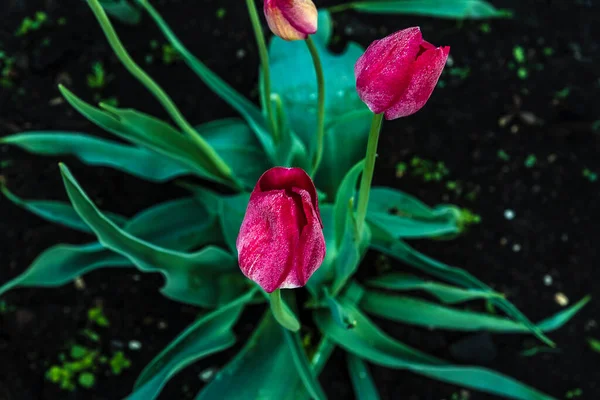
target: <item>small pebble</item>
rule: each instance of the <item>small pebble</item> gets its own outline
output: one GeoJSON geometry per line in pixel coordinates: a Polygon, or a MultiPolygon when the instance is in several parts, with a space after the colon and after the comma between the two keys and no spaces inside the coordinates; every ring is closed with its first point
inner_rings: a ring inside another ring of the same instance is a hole
{"type": "Polygon", "coordinates": [[[217,371],[216,368],[212,367],[209,368],[203,371],[199,374],[199,378],[204,382],[209,382],[214,376],[217,371]]]}
{"type": "Polygon", "coordinates": [[[521,245],[519,244],[515,244],[512,246],[512,250],[515,252],[519,252],[521,249],[521,245]]]}
{"type": "Polygon", "coordinates": [[[546,274],[543,279],[544,285],[547,286],[551,286],[553,282],[553,279],[551,275],[546,274]]]}
{"type": "Polygon", "coordinates": [[[569,304],[569,300],[565,294],[561,292],[559,292],[555,294],[555,299],[556,303],[563,307],[567,306],[569,304]]]}
{"type": "Polygon", "coordinates": [[[239,49],[236,53],[236,57],[239,59],[241,59],[245,57],[246,53],[247,52],[243,49],[239,49]]]}
{"type": "Polygon", "coordinates": [[[81,277],[77,277],[74,282],[74,285],[77,290],[84,290],[86,287],[85,282],[81,277]]]}
{"type": "Polygon", "coordinates": [[[137,282],[140,281],[141,277],[139,274],[134,274],[132,277],[133,280],[137,282]]]}
{"type": "Polygon", "coordinates": [[[136,340],[131,340],[128,345],[129,345],[129,349],[134,350],[140,350],[142,346],[141,342],[140,342],[136,340]]]}
{"type": "Polygon", "coordinates": [[[508,240],[504,237],[503,236],[500,240],[500,245],[505,246],[508,242],[508,240]]]}
{"type": "Polygon", "coordinates": [[[161,321],[158,322],[158,329],[162,330],[166,329],[168,325],[167,324],[166,322],[161,320],[161,321]]]}
{"type": "Polygon", "coordinates": [[[514,211],[510,209],[508,209],[504,211],[504,216],[507,220],[511,220],[514,219],[515,215],[514,211]]]}
{"type": "Polygon", "coordinates": [[[563,242],[567,242],[568,240],[568,235],[565,233],[561,235],[561,239],[563,242]]]}

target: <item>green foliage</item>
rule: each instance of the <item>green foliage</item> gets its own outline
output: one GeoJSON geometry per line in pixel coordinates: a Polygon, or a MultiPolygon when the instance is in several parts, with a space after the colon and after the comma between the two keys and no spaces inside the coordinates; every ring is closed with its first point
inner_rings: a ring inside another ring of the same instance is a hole
{"type": "Polygon", "coordinates": [[[505,10],[498,10],[487,1],[479,0],[445,0],[441,2],[437,0],[373,0],[369,1],[356,1],[350,2],[329,8],[331,12],[337,12],[351,9],[361,12],[369,13],[400,14],[418,15],[445,18],[470,19],[504,18],[512,16],[512,12],[505,10]]]}
{"type": "MultiPolygon", "coordinates": [[[[88,166],[107,166],[148,181],[164,183],[185,176],[192,179],[177,183],[192,194],[160,204],[127,218],[98,209],[64,163],[59,166],[71,205],[55,201],[21,199],[2,185],[1,190],[10,201],[48,221],[96,236],[97,241],[78,245],[59,244],[44,251],[23,274],[0,286],[0,295],[14,287],[62,285],[92,270],[107,267],[136,268],[142,272],[163,274],[166,284],[160,291],[170,299],[204,308],[202,316],[175,338],[141,373],[128,399],[155,399],[171,377],[192,363],[235,345],[234,327],[247,304],[270,302],[260,323],[239,352],[198,395],[196,399],[275,398],[284,400],[325,399],[318,377],[336,346],[347,352],[347,368],[358,399],[379,399],[366,363],[405,370],[453,384],[517,399],[551,399],[543,394],[504,375],[476,366],[454,365],[410,347],[389,336],[364,314],[370,314],[407,324],[448,330],[532,333],[549,346],[555,344],[543,333],[563,326],[589,301],[589,297],[535,325],[501,294],[463,270],[432,259],[410,247],[404,239],[449,239],[462,233],[468,225],[481,222],[478,215],[452,205],[429,206],[407,194],[392,188],[373,187],[362,233],[356,220],[357,188],[371,115],[355,93],[353,67],[363,48],[352,42],[340,55],[329,52],[333,25],[328,11],[319,13],[319,32],[312,36],[326,74],[325,156],[315,176],[327,250],[325,260],[306,285],[310,295],[305,304],[299,304],[293,291],[275,292],[269,297],[243,276],[238,269],[235,241],[248,203],[249,193],[261,174],[273,165],[308,167],[315,152],[316,86],[312,59],[304,43],[273,39],[270,46],[272,97],[266,100],[264,82],[259,82],[262,110],[235,90],[186,49],[148,0],[138,1],[165,36],[167,45],[152,39],[150,47],[167,65],[180,57],[208,87],[240,114],[242,119],[223,119],[192,128],[163,90],[126,53],[97,0],[88,0],[119,60],[165,108],[174,125],[133,109],[102,103],[96,108],[63,87],[59,87],[67,102],[88,119],[126,143],[75,132],[24,132],[0,140],[39,155],[73,155],[88,166]],[[375,265],[364,289],[354,277],[369,247],[429,275],[425,277],[391,271],[393,265],[375,265]],[[273,105],[280,139],[274,141],[265,115],[266,101],[273,105]],[[300,318],[311,314],[318,328],[305,331],[300,318]],[[495,313],[472,312],[470,302],[481,302],[495,313]],[[198,178],[219,186],[217,191],[208,190],[198,178]],[[417,290],[436,301],[413,296],[417,290]]],[[[49,367],[46,378],[68,390],[93,387],[101,365],[118,375],[132,365],[123,351],[107,356],[94,349],[74,343],[60,363],[49,367]]],[[[422,0],[350,2],[331,10],[352,9],[365,12],[402,13],[458,18],[485,18],[507,16],[483,0],[452,0],[443,3],[422,0]]],[[[397,175],[410,173],[426,181],[443,182],[450,173],[444,164],[415,157],[407,164],[398,164],[397,175]]],[[[88,310],[88,325],[78,333],[95,346],[101,345],[101,331],[111,323],[99,306],[88,310]]],[[[139,19],[139,9],[123,0],[103,0],[104,10],[131,22],[139,19]]],[[[101,64],[96,64],[87,85],[100,91],[108,80],[101,64]]],[[[461,194],[464,186],[460,181],[445,181],[448,190],[461,194]]],[[[448,73],[464,80],[469,70],[456,68],[448,73]]],[[[514,51],[519,64],[526,53],[514,51]]],[[[217,18],[226,17],[220,8],[217,18]]]]}
{"type": "Polygon", "coordinates": [[[142,15],[141,11],[133,4],[134,0],[100,0],[101,3],[106,12],[123,23],[130,25],[135,25],[139,23],[141,19],[142,15]]]}
{"type": "Polygon", "coordinates": [[[104,314],[102,308],[103,307],[97,306],[99,307],[95,307],[88,310],[88,320],[93,323],[94,323],[100,327],[108,327],[110,324],[107,318],[104,314]]]}
{"type": "Polygon", "coordinates": [[[131,365],[131,360],[127,359],[122,351],[117,351],[112,357],[109,362],[111,370],[114,375],[120,375],[123,370],[129,368],[131,365]]]}
{"type": "Polygon", "coordinates": [[[107,78],[102,62],[95,62],[92,66],[92,73],[87,75],[87,84],[89,88],[94,89],[100,89],[104,88],[107,83],[107,78]]]}
{"type": "Polygon", "coordinates": [[[33,17],[25,17],[21,22],[18,28],[15,33],[15,36],[24,36],[30,33],[38,30],[48,23],[48,17],[46,13],[42,11],[37,11],[33,17]]]}

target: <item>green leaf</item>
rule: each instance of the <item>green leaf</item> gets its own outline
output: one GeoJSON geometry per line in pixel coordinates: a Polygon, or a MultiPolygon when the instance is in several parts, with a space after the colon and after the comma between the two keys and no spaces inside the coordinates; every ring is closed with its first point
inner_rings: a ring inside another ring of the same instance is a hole
{"type": "Polygon", "coordinates": [[[355,203],[357,182],[360,175],[363,169],[364,161],[360,161],[351,168],[346,174],[337,191],[334,208],[334,226],[335,244],[337,248],[340,248],[347,229],[351,229],[348,226],[348,216],[353,213],[355,207],[349,207],[350,203],[355,203]]]}
{"type": "Polygon", "coordinates": [[[279,325],[272,317],[271,313],[266,313],[260,325],[236,357],[225,366],[207,386],[203,388],[195,400],[216,400],[229,399],[234,400],[257,399],[270,399],[293,400],[301,398],[301,394],[305,392],[296,368],[292,367],[293,361],[288,346],[285,341],[283,331],[279,325]]]}
{"type": "Polygon", "coordinates": [[[367,143],[370,121],[372,117],[372,113],[368,110],[361,110],[348,113],[336,120],[331,122],[325,127],[324,148],[324,153],[327,157],[323,157],[315,178],[316,185],[327,194],[327,198],[335,198],[337,190],[347,171],[360,160],[364,157],[367,143]]]}
{"type": "MultiPolygon", "coordinates": [[[[519,333],[528,332],[529,328],[523,324],[506,318],[482,313],[451,308],[427,301],[415,298],[374,291],[365,291],[361,299],[360,308],[371,314],[395,321],[413,325],[450,330],[463,331],[476,331],[483,330],[504,333],[519,333]]],[[[589,299],[583,299],[580,303],[558,314],[542,324],[537,325],[543,331],[558,329],[572,317],[589,299]]]]}
{"type": "Polygon", "coordinates": [[[135,25],[139,23],[141,19],[141,11],[127,0],[99,0],[106,13],[112,16],[117,19],[121,22],[130,25],[135,25]]]}
{"type": "MultiPolygon", "coordinates": [[[[391,237],[384,238],[380,237],[375,238],[371,243],[372,248],[406,263],[418,269],[448,282],[462,286],[466,288],[471,288],[492,291],[490,287],[479,280],[464,270],[446,265],[423,254],[412,248],[401,240],[397,240],[391,237]]],[[[554,342],[547,337],[544,333],[510,302],[504,298],[490,299],[490,302],[502,310],[509,316],[527,326],[534,335],[549,346],[554,347],[554,342]]]]}
{"type": "Polygon", "coordinates": [[[120,255],[106,249],[99,242],[82,245],[73,245],[59,244],[48,249],[36,258],[25,272],[9,281],[0,287],[0,296],[11,289],[19,287],[54,287],[63,285],[86,273],[102,267],[126,267],[131,266],[131,262],[120,255]]]}
{"type": "MultiPolygon", "coordinates": [[[[175,250],[184,251],[210,243],[219,243],[223,240],[219,237],[216,216],[208,213],[194,198],[190,197],[171,201],[157,205],[141,212],[135,216],[125,225],[124,230],[153,244],[175,250]]],[[[106,248],[98,243],[80,245],[68,245],[62,244],[49,248],[36,258],[29,268],[22,274],[0,287],[0,295],[10,289],[17,287],[51,287],[63,285],[93,270],[104,267],[133,267],[132,263],[126,258],[106,248]]]]}
{"type": "Polygon", "coordinates": [[[348,172],[340,185],[336,198],[334,209],[334,231],[336,239],[336,252],[334,264],[334,268],[336,273],[333,285],[332,293],[335,295],[341,290],[348,279],[356,270],[368,247],[370,241],[371,235],[369,227],[365,224],[363,234],[359,235],[355,220],[354,211],[354,200],[356,196],[356,189],[358,178],[363,169],[364,162],[361,161],[348,172]]]}
{"type": "Polygon", "coordinates": [[[549,400],[553,398],[546,395],[509,377],[484,368],[452,365],[414,349],[390,337],[383,332],[353,306],[343,301],[343,304],[358,322],[353,329],[345,329],[336,324],[327,311],[321,310],[315,312],[315,321],[319,329],[330,339],[350,353],[356,356],[382,366],[406,370],[445,382],[506,397],[525,400],[549,400]]]}
{"type": "Polygon", "coordinates": [[[103,110],[93,107],[79,98],[63,86],[58,86],[61,92],[70,105],[87,118],[102,128],[126,140],[149,149],[185,165],[201,177],[225,184],[230,183],[220,178],[218,172],[212,170],[211,164],[202,151],[188,138],[168,123],[131,109],[120,109],[101,104],[103,110]]]}
{"type": "Polygon", "coordinates": [[[158,26],[168,41],[181,56],[186,63],[200,78],[208,87],[237,111],[240,113],[255,133],[270,160],[276,160],[276,150],[272,138],[263,115],[258,107],[243,96],[230,85],[224,81],[196,57],[183,45],[161,16],[147,0],[140,2],[158,26]]]}
{"type": "Polygon", "coordinates": [[[194,169],[183,163],[150,150],[134,146],[125,145],[115,142],[93,137],[82,133],[46,131],[44,132],[27,132],[8,136],[0,140],[0,143],[12,144],[33,153],[52,156],[71,155],[76,157],[88,165],[111,167],[143,179],[155,182],[164,182],[178,176],[195,173],[194,169]]]}
{"type": "MultiPolygon", "coordinates": [[[[89,228],[81,219],[70,204],[56,201],[38,200],[25,200],[20,198],[14,194],[5,186],[0,181],[0,190],[4,195],[8,199],[17,206],[21,207],[47,221],[65,226],[86,233],[93,233],[89,228]]],[[[107,217],[117,224],[122,226],[126,220],[124,217],[113,213],[106,213],[107,217]]]]}
{"type": "Polygon", "coordinates": [[[199,126],[196,129],[217,152],[232,169],[235,175],[249,188],[253,188],[261,175],[272,166],[265,155],[264,151],[250,127],[243,120],[231,118],[231,119],[216,120],[199,126]]]}
{"type": "MultiPolygon", "coordinates": [[[[364,51],[358,44],[351,42],[341,54],[335,54],[329,51],[327,46],[331,38],[331,17],[327,11],[320,11],[319,16],[319,30],[313,38],[323,66],[323,72],[326,84],[325,91],[325,136],[324,159],[317,180],[317,186],[332,198],[339,183],[344,173],[363,157],[371,115],[369,112],[357,113],[357,110],[369,111],[358,96],[355,87],[354,64],[364,51]],[[338,123],[342,119],[349,122],[345,124],[338,123]],[[353,118],[345,119],[350,113],[353,118]],[[346,130],[341,132],[340,125],[346,130]],[[327,29],[320,30],[324,25],[327,29]]],[[[306,45],[303,41],[289,42],[274,36],[269,45],[269,56],[271,67],[271,77],[272,93],[281,97],[289,124],[308,150],[308,156],[311,160],[315,150],[315,131],[317,124],[317,84],[313,61],[306,45]]]]}
{"type": "Polygon", "coordinates": [[[449,285],[431,281],[427,281],[414,275],[399,273],[392,273],[374,278],[367,281],[368,285],[379,288],[391,290],[411,291],[412,290],[422,290],[434,296],[441,301],[445,303],[452,304],[479,299],[503,298],[503,294],[492,291],[477,289],[465,289],[449,285]]]}
{"type": "Polygon", "coordinates": [[[369,199],[369,205],[366,218],[369,223],[384,231],[389,235],[398,238],[420,238],[446,236],[460,233],[460,228],[457,219],[457,214],[451,207],[445,206],[432,209],[412,196],[395,189],[384,187],[372,187],[369,199]]]}
{"type": "Polygon", "coordinates": [[[187,328],[157,356],[153,360],[142,372],[134,386],[134,392],[126,398],[130,400],[151,400],[156,398],[168,380],[185,367],[198,360],[225,349],[235,344],[235,336],[232,329],[245,306],[257,291],[253,289],[246,294],[236,299],[199,319],[187,328]]]}
{"type": "MultiPolygon", "coordinates": [[[[66,166],[62,163],[60,167],[67,193],[76,211],[97,235],[100,242],[106,247],[126,257],[139,269],[144,272],[160,272],[166,277],[166,284],[161,290],[165,296],[184,303],[207,307],[211,307],[228,300],[220,297],[220,288],[232,285],[232,279],[240,275],[237,266],[236,259],[230,254],[216,247],[210,246],[194,253],[183,253],[159,247],[135,237],[118,227],[107,219],[95,206],[83,191],[66,166]]],[[[244,285],[240,279],[239,285],[244,285]]]]}
{"type": "Polygon", "coordinates": [[[294,313],[281,298],[281,293],[280,289],[277,289],[271,293],[269,297],[270,301],[270,305],[272,313],[276,321],[284,328],[291,331],[296,332],[300,329],[300,324],[295,314],[294,313]]]}
{"type": "Polygon", "coordinates": [[[231,251],[235,254],[237,254],[236,241],[248,204],[250,195],[249,193],[241,193],[241,194],[230,196],[224,196],[219,199],[218,210],[221,227],[225,241],[231,251]]]}
{"type": "Polygon", "coordinates": [[[348,352],[347,357],[347,364],[349,373],[353,386],[355,395],[357,400],[380,400],[379,394],[368,369],[364,362],[358,357],[348,352]]]}
{"type": "Polygon", "coordinates": [[[426,16],[444,18],[469,19],[504,18],[513,15],[505,10],[498,10],[487,1],[479,0],[445,0],[441,2],[438,0],[375,0],[373,1],[358,1],[332,7],[331,12],[349,9],[353,9],[360,12],[373,13],[402,14],[426,16]]]}
{"type": "Polygon", "coordinates": [[[327,398],[320,385],[317,378],[312,370],[303,347],[298,333],[292,333],[287,330],[284,330],[284,336],[298,373],[307,391],[313,399],[324,400],[327,398]]]}
{"type": "MultiPolygon", "coordinates": [[[[281,97],[290,125],[309,149],[313,149],[311,142],[315,139],[317,99],[317,82],[312,58],[305,43],[301,41],[289,42],[274,36],[269,45],[269,56],[271,67],[271,75],[272,93],[281,97]],[[289,71],[296,71],[292,75],[289,71]]],[[[326,86],[326,96],[325,100],[326,114],[326,125],[349,113],[366,108],[356,92],[354,72],[354,64],[364,51],[362,47],[355,43],[351,42],[345,51],[340,54],[335,54],[329,51],[327,46],[331,38],[323,34],[327,32],[331,35],[331,30],[322,32],[313,38],[322,62],[326,86]]],[[[320,11],[319,16],[319,25],[329,25],[331,17],[327,11],[320,11]]]]}

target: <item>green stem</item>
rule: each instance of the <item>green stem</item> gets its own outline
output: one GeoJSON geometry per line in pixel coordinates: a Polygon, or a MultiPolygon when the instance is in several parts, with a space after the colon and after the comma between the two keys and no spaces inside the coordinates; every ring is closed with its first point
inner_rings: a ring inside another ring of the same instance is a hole
{"type": "Polygon", "coordinates": [[[264,101],[264,106],[266,110],[267,117],[270,122],[274,143],[277,143],[279,139],[279,131],[273,111],[271,96],[270,68],[269,63],[269,58],[264,33],[260,21],[255,2],[254,0],[246,0],[247,8],[251,21],[258,49],[263,77],[264,101]]]}
{"type": "Polygon", "coordinates": [[[306,42],[312,58],[317,78],[318,90],[318,103],[317,126],[316,137],[317,135],[316,150],[312,167],[312,176],[316,172],[322,159],[324,143],[324,132],[325,110],[325,84],[322,65],[318,51],[311,37],[307,36],[306,42]]]}
{"type": "Polygon", "coordinates": [[[361,236],[363,232],[363,227],[365,220],[368,206],[370,190],[375,164],[378,140],[383,118],[383,114],[374,114],[373,117],[369,134],[365,162],[360,185],[358,197],[357,213],[356,217],[357,229],[361,236]]]}
{"type": "Polygon", "coordinates": [[[190,137],[212,163],[216,173],[223,178],[229,181],[234,182],[232,170],[215,151],[190,124],[181,113],[170,97],[166,93],[158,84],[135,63],[120,41],[111,23],[98,0],[88,0],[88,4],[94,13],[110,45],[117,56],[126,69],[148,89],[161,104],[174,121],[185,134],[190,137]]]}

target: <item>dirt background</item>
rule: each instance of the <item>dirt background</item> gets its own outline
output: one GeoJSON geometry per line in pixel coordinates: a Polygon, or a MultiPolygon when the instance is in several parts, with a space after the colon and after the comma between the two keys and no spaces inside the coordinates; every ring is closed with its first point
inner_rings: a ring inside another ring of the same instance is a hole
{"type": "MultiPolygon", "coordinates": [[[[339,48],[350,39],[366,46],[373,40],[406,26],[421,25],[425,38],[436,45],[451,45],[452,63],[443,75],[444,88],[438,88],[423,111],[411,117],[384,124],[375,181],[416,195],[431,205],[450,201],[480,214],[482,222],[454,241],[413,243],[427,254],[467,270],[504,293],[535,322],[561,309],[555,295],[562,292],[572,303],[588,294],[599,294],[597,255],[600,183],[589,176],[599,172],[600,116],[599,33],[600,7],[596,1],[497,1],[495,6],[515,10],[515,19],[465,22],[401,16],[373,16],[349,12],[333,15],[339,48]],[[398,179],[395,165],[416,157],[443,162],[450,173],[442,182],[427,182],[409,173],[398,179]],[[526,60],[520,65],[512,54],[516,45],[523,48],[526,60]],[[447,188],[447,181],[460,181],[461,195],[447,188]],[[519,66],[529,71],[526,80],[518,76],[519,66]]],[[[142,368],[196,316],[196,309],[167,300],[158,293],[162,278],[130,271],[104,269],[84,276],[84,289],[72,284],[56,289],[18,289],[3,296],[0,315],[0,400],[57,399],[118,399],[127,395],[142,368]],[[101,303],[111,326],[97,329],[106,355],[122,349],[132,364],[118,376],[99,371],[94,388],[65,392],[44,378],[46,371],[73,342],[83,341],[76,332],[89,326],[87,311],[101,303]],[[139,351],[128,348],[132,339],[141,343],[139,351]]],[[[0,49],[17,59],[12,89],[0,87],[0,136],[27,130],[69,130],[105,135],[61,100],[56,85],[61,81],[84,99],[117,97],[119,105],[166,117],[156,102],[116,61],[84,1],[7,0],[0,5],[0,49]],[[24,17],[45,11],[51,23],[21,38],[13,35],[24,17]],[[85,79],[97,61],[102,61],[111,81],[100,91],[89,89],[85,79]]],[[[551,334],[560,351],[525,357],[519,354],[536,341],[521,335],[457,335],[388,325],[384,327],[407,342],[456,361],[478,363],[511,375],[560,399],[580,388],[580,399],[600,399],[600,354],[591,350],[586,338],[599,338],[598,303],[595,298],[566,328],[551,334]]],[[[258,61],[248,17],[239,1],[158,1],[156,6],[191,51],[244,94],[257,101],[256,74],[258,61]],[[227,11],[221,19],[216,17],[219,7],[227,11]]],[[[149,41],[165,42],[147,17],[138,27],[116,26],[129,51],[168,92],[193,124],[235,115],[229,107],[210,92],[182,62],[166,65],[149,41]],[[143,62],[150,53],[155,62],[143,62]]],[[[0,198],[0,283],[22,273],[40,252],[56,243],[83,243],[93,238],[46,223],[0,198]]],[[[86,167],[73,159],[63,158],[90,196],[101,208],[129,216],[148,206],[182,194],[174,185],[152,185],[110,169],[86,167]]],[[[57,166],[58,159],[36,157],[2,145],[0,171],[12,191],[25,198],[66,200],[57,166]]],[[[383,399],[450,399],[463,394],[472,399],[494,398],[398,371],[375,367],[371,368],[383,399]]],[[[171,380],[160,399],[193,398],[201,386],[200,372],[223,365],[240,346],[200,362],[171,380]]],[[[330,398],[352,398],[343,352],[336,351],[320,380],[330,398]]],[[[239,330],[242,340],[249,333],[260,310],[253,308],[244,314],[239,330]]],[[[336,3],[324,0],[319,7],[336,3]]]]}

